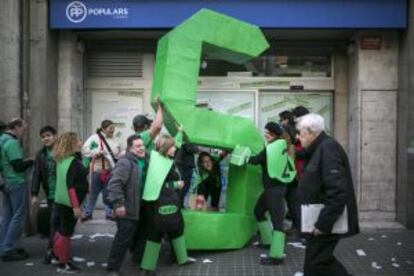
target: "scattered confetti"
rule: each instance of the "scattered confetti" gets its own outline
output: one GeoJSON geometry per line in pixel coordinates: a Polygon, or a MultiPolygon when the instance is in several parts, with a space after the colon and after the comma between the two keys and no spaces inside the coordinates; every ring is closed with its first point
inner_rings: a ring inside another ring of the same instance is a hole
{"type": "Polygon", "coordinates": [[[188,261],[192,262],[196,262],[198,260],[194,259],[196,258],[188,257],[188,261]]]}
{"type": "Polygon", "coordinates": [[[401,266],[397,263],[392,263],[392,266],[396,268],[399,268],[401,266]]]}
{"type": "Polygon", "coordinates": [[[400,246],[403,244],[401,242],[397,242],[397,245],[400,246]]]}
{"type": "Polygon", "coordinates": [[[267,256],[267,254],[263,254],[265,253],[261,254],[260,253],[260,258],[266,258],[267,256]]]}
{"type": "Polygon", "coordinates": [[[409,260],[405,261],[408,263],[406,264],[412,265],[413,263],[409,260]]]}
{"type": "Polygon", "coordinates": [[[372,241],[376,239],[373,238],[372,237],[368,238],[368,241],[372,241]]]}
{"type": "Polygon", "coordinates": [[[93,240],[99,237],[103,237],[114,238],[114,235],[109,233],[103,233],[105,234],[99,233],[95,233],[97,234],[94,234],[88,237],[91,237],[89,238],[93,240]]]}
{"type": "Polygon", "coordinates": [[[302,276],[305,275],[301,272],[297,272],[293,275],[296,276],[302,276]]]}
{"type": "Polygon", "coordinates": [[[107,267],[107,263],[102,263],[101,266],[103,267],[107,267]]]}
{"type": "Polygon", "coordinates": [[[211,263],[213,262],[209,259],[205,259],[204,258],[203,263],[211,263]]]}
{"type": "Polygon", "coordinates": [[[76,234],[78,235],[73,235],[71,238],[71,240],[77,240],[83,238],[84,235],[80,234],[76,234]]]}
{"type": "Polygon", "coordinates": [[[371,264],[372,268],[379,270],[383,268],[377,264],[379,263],[376,262],[372,262],[371,264]]]}
{"type": "Polygon", "coordinates": [[[25,266],[34,266],[34,263],[32,262],[27,262],[29,263],[25,263],[25,266]]]}
{"type": "Polygon", "coordinates": [[[90,261],[86,263],[87,267],[90,267],[95,266],[95,262],[94,261],[90,261]]]}
{"type": "Polygon", "coordinates": [[[255,246],[258,246],[260,243],[257,241],[253,242],[254,247],[255,246]]]}
{"type": "Polygon", "coordinates": [[[387,238],[387,235],[382,235],[381,238],[387,238]]]}
{"type": "Polygon", "coordinates": [[[85,262],[85,258],[77,257],[76,256],[72,258],[74,260],[72,261],[79,262],[85,262]]]}
{"type": "Polygon", "coordinates": [[[305,249],[307,247],[300,242],[289,242],[288,245],[290,245],[296,248],[301,248],[305,249]]]}
{"type": "Polygon", "coordinates": [[[390,260],[393,262],[397,261],[396,260],[396,258],[394,257],[390,260]]]}
{"type": "Polygon", "coordinates": [[[367,256],[365,252],[363,252],[365,251],[361,249],[357,249],[356,251],[359,257],[360,256],[367,256]]]}

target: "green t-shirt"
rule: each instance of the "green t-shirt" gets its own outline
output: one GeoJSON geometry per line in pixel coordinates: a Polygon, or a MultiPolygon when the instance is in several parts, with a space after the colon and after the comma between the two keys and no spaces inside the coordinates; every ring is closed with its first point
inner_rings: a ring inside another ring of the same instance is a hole
{"type": "Polygon", "coordinates": [[[52,153],[50,150],[47,150],[46,154],[47,162],[47,174],[48,180],[49,192],[48,199],[52,199],[53,201],[54,197],[56,188],[56,164],[53,158],[52,153]]]}
{"type": "Polygon", "coordinates": [[[4,134],[0,139],[7,139],[7,142],[2,143],[1,150],[1,159],[2,175],[6,183],[10,185],[20,185],[25,184],[25,176],[24,172],[16,172],[11,165],[10,162],[19,159],[23,159],[23,150],[21,146],[19,141],[12,136],[8,134],[4,134]]]}
{"type": "Polygon", "coordinates": [[[155,145],[150,135],[150,131],[148,130],[146,130],[140,133],[135,133],[141,137],[143,141],[145,146],[145,150],[147,154],[151,153],[151,151],[155,149],[155,145]]]}
{"type": "Polygon", "coordinates": [[[145,160],[143,159],[138,159],[137,166],[139,171],[142,171],[141,177],[140,181],[141,185],[140,189],[141,193],[141,195],[144,188],[145,181],[146,175],[145,160]]]}

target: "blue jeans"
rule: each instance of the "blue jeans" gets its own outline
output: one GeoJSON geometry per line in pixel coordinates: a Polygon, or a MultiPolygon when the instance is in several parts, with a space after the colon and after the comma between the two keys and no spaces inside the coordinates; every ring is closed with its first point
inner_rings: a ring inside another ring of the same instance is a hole
{"type": "Polygon", "coordinates": [[[22,233],[23,229],[27,206],[27,184],[18,184],[20,185],[7,186],[3,192],[3,220],[1,225],[0,236],[0,251],[3,253],[7,253],[12,251],[15,249],[15,245],[22,233]]]}
{"type": "MultiPolygon", "coordinates": [[[[91,191],[85,202],[84,211],[87,216],[92,215],[93,212],[98,198],[100,193],[102,192],[102,196],[104,199],[107,195],[107,183],[102,183],[100,179],[100,173],[95,171],[92,175],[92,184],[91,191]]],[[[112,209],[108,206],[105,203],[105,212],[106,216],[110,216],[112,213],[112,209]]]]}

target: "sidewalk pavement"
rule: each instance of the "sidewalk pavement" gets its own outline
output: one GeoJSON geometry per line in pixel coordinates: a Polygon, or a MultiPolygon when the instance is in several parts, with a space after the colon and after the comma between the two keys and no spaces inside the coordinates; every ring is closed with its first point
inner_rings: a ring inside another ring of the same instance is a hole
{"type": "MultiPolygon", "coordinates": [[[[220,251],[189,251],[190,256],[196,258],[196,263],[182,267],[178,266],[172,262],[172,252],[168,243],[163,245],[156,275],[208,276],[219,275],[223,276],[234,275],[240,276],[255,275],[283,275],[296,276],[301,275],[305,250],[300,241],[288,239],[286,247],[286,256],[285,263],[280,266],[263,266],[259,264],[260,255],[268,252],[266,250],[256,247],[253,240],[246,247],[240,250],[220,251]]],[[[336,255],[353,275],[414,275],[414,231],[404,230],[376,230],[362,233],[354,237],[342,240],[337,248],[336,255]]],[[[92,221],[84,224],[78,223],[77,232],[72,239],[72,253],[76,260],[83,262],[76,262],[82,269],[82,275],[105,275],[105,265],[115,230],[114,222],[92,221]],[[104,235],[98,236],[92,236],[97,233],[104,235]]],[[[0,262],[0,275],[11,276],[32,276],[55,275],[56,266],[42,264],[44,251],[47,245],[47,239],[42,239],[38,236],[22,238],[22,246],[26,248],[31,255],[30,259],[20,262],[6,263],[0,262]]],[[[125,275],[141,275],[137,264],[133,264],[128,254],[121,271],[125,275]]]]}

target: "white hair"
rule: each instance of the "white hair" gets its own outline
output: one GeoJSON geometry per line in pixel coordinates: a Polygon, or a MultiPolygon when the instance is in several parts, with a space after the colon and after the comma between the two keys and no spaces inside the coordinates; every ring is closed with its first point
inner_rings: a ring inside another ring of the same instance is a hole
{"type": "Polygon", "coordinates": [[[309,113],[309,114],[299,117],[297,120],[296,128],[299,130],[303,130],[306,129],[310,132],[316,134],[314,135],[319,135],[325,128],[324,120],[323,117],[317,114],[313,113],[309,113]]]}

